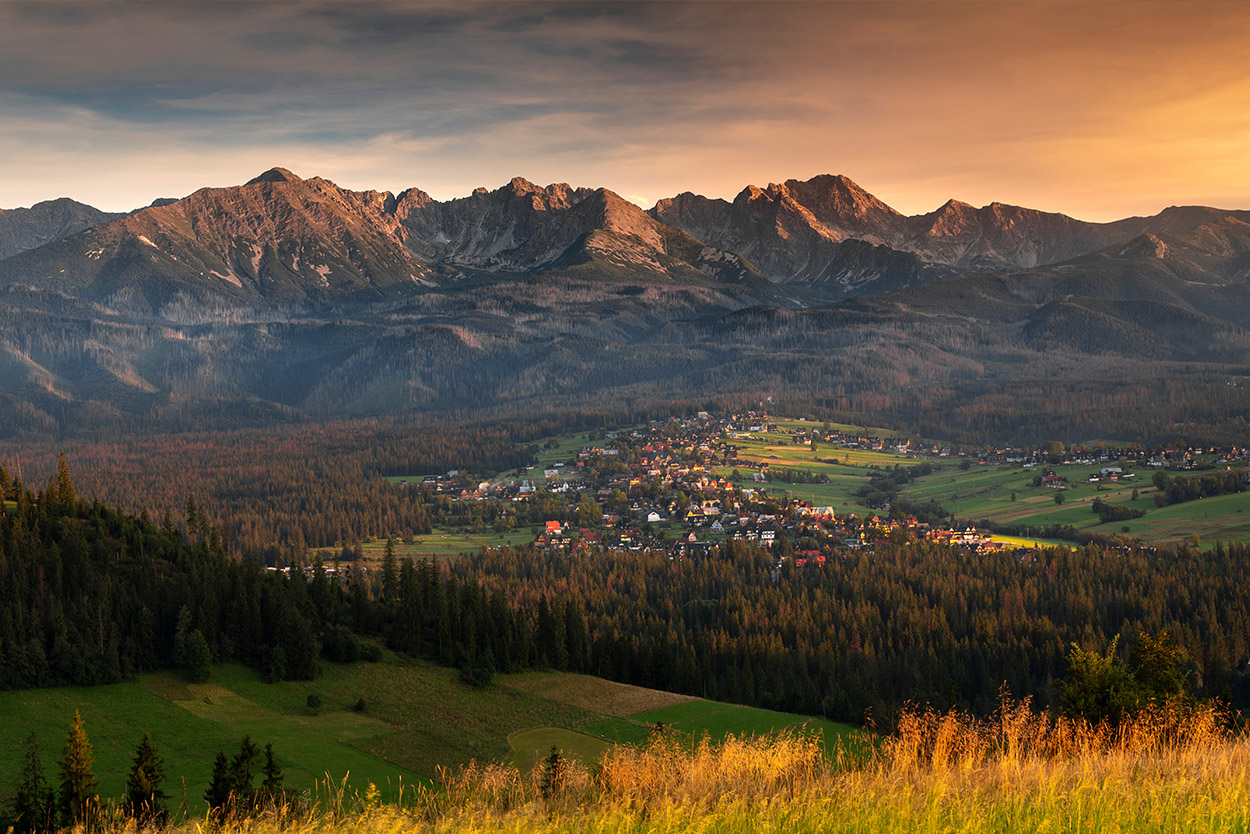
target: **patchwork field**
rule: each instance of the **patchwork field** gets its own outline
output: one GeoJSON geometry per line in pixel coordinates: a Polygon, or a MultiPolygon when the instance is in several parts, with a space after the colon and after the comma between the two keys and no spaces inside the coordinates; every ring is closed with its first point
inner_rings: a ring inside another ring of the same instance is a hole
{"type": "Polygon", "coordinates": [[[1089,483],[1087,478],[1101,467],[1070,464],[1051,467],[1057,475],[1067,478],[1067,489],[1062,490],[1063,504],[1055,504],[1056,490],[1031,485],[1034,478],[1041,474],[1041,467],[1026,469],[1016,466],[975,466],[965,471],[951,465],[914,481],[903,490],[902,497],[913,500],[935,500],[958,518],[1040,528],[1054,524],[1071,525],[1082,531],[1125,532],[1151,543],[1178,542],[1196,534],[1203,541],[1250,539],[1250,492],[1210,497],[1160,508],[1153,502],[1157,491],[1149,479],[1154,472],[1146,467],[1136,471],[1136,478],[1114,483],[1089,483]],[[1098,497],[1107,503],[1127,506],[1146,514],[1140,519],[1102,523],[1091,507],[1098,497]]]}

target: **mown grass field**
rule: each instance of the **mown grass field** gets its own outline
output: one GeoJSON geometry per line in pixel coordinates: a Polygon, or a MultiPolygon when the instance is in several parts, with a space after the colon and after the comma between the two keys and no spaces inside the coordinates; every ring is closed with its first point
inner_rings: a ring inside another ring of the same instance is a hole
{"type": "MultiPolygon", "coordinates": [[[[737,467],[717,467],[716,474],[730,476],[735,468],[744,476],[742,486],[764,488],[772,496],[787,496],[809,501],[818,506],[830,506],[841,512],[862,515],[875,512],[864,504],[858,493],[859,489],[883,468],[915,466],[922,461],[906,456],[870,450],[847,449],[820,443],[815,451],[808,445],[794,445],[789,436],[769,433],[738,433],[728,439],[737,446],[742,464],[737,467]],[[759,484],[749,481],[750,470],[761,464],[767,464],[773,469],[788,469],[829,478],[829,484],[806,484],[788,483],[778,480],[759,484]]],[[[819,428],[821,424],[780,421],[779,426],[804,429],[819,428]]],[[[855,431],[854,427],[839,425],[842,430],[855,431]]]]}
{"type": "Polygon", "coordinates": [[[510,736],[509,742],[513,752],[508,761],[524,773],[530,771],[544,760],[552,748],[559,750],[562,755],[576,759],[584,764],[592,764],[611,748],[612,742],[586,732],[550,727],[520,731],[510,736]]]}

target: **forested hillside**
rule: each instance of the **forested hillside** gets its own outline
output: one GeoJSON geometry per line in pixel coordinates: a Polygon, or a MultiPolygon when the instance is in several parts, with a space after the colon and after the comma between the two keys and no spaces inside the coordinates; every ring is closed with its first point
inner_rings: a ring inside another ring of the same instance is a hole
{"type": "Polygon", "coordinates": [[[1188,656],[1186,687],[1195,692],[1250,704],[1250,680],[1243,671],[1250,653],[1250,546],[1217,546],[1214,551],[1086,548],[974,555],[945,545],[911,541],[881,541],[873,553],[854,553],[821,565],[776,567],[774,556],[740,541],[712,551],[707,557],[673,561],[667,554],[606,554],[585,558],[506,550],[488,552],[456,564],[463,579],[479,579],[526,606],[550,592],[576,600],[584,610],[590,639],[589,672],[613,679],[695,695],[860,722],[868,710],[882,723],[907,701],[988,713],[996,707],[1003,685],[1016,697],[1031,696],[1038,706],[1057,705],[1055,682],[1065,676],[1072,643],[1103,653],[1118,634],[1125,658],[1141,633],[1168,632],[1188,656]]]}
{"type": "Polygon", "coordinates": [[[183,667],[194,677],[206,677],[212,660],[238,660],[261,669],[271,680],[315,678],[322,657],[352,662],[376,653],[361,636],[382,638],[399,650],[471,669],[486,680],[494,669],[530,665],[538,659],[528,619],[504,604],[501,594],[489,599],[477,583],[441,576],[431,564],[390,563],[376,576],[352,570],[337,574],[319,565],[309,570],[265,570],[252,554],[227,559],[217,530],[191,517],[188,533],[79,498],[65,466],[44,491],[32,492],[0,467],[0,493],[5,499],[0,525],[0,688],[113,683],[159,667],[183,667]]]}

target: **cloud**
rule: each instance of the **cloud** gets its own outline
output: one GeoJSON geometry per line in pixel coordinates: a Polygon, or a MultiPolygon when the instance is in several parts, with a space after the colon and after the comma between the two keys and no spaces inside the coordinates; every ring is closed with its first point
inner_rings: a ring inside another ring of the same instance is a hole
{"type": "Polygon", "coordinates": [[[62,193],[71,186],[113,208],[188,186],[190,172],[247,178],[255,161],[283,165],[362,187],[419,187],[449,197],[523,173],[529,178],[608,186],[621,193],[665,195],[686,189],[731,198],[744,184],[843,172],[904,211],[929,211],[951,195],[977,203],[997,199],[1102,218],[1203,197],[1250,205],[1250,187],[1235,185],[1248,155],[1243,45],[1250,37],[1250,9],[1224,3],[704,2],[388,2],[90,2],[0,4],[0,138],[13,161],[0,163],[0,205],[62,193]]]}

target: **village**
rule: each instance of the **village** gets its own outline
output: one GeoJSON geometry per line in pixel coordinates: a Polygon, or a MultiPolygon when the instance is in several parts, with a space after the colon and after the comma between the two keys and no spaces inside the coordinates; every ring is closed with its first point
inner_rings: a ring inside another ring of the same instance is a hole
{"type": "Polygon", "coordinates": [[[1031,550],[1058,540],[1007,534],[977,523],[965,495],[950,493],[923,504],[877,490],[883,479],[909,480],[906,471],[958,473],[959,478],[995,471],[1019,473],[1029,492],[1022,500],[1062,506],[1064,495],[1078,483],[1088,491],[1148,490],[1160,472],[1245,467],[1244,448],[1065,447],[1048,443],[1034,448],[975,448],[921,441],[892,433],[794,418],[775,418],[762,410],[721,415],[704,412],[614,431],[604,430],[532,447],[538,454],[539,464],[479,481],[457,471],[410,481],[435,499],[457,504],[518,532],[528,526],[535,550],[585,555],[606,550],[663,551],[675,559],[701,555],[738,541],[762,547],[775,556],[776,563],[801,567],[858,552],[872,552],[880,541],[927,541],[979,553],[1031,550]],[[831,488],[828,474],[837,471],[852,487],[831,488]]]}
{"type": "Polygon", "coordinates": [[[1020,546],[968,525],[935,524],[887,505],[869,512],[838,511],[832,506],[782,495],[773,479],[796,474],[765,461],[749,461],[741,457],[739,439],[764,436],[771,442],[810,447],[814,442],[834,450],[861,450],[913,462],[921,455],[943,458],[963,451],[933,444],[918,450],[905,438],[868,434],[815,424],[809,429],[780,428],[764,411],[718,416],[701,412],[690,418],[669,420],[618,432],[609,432],[570,452],[567,460],[553,461],[531,472],[523,470],[470,485],[459,471],[420,479],[421,488],[465,502],[543,503],[551,517],[534,526],[535,549],[588,555],[601,549],[667,551],[674,559],[700,555],[732,541],[759,545],[775,555],[777,563],[800,567],[858,551],[871,552],[880,540],[929,540],[981,553],[1020,546]]]}

